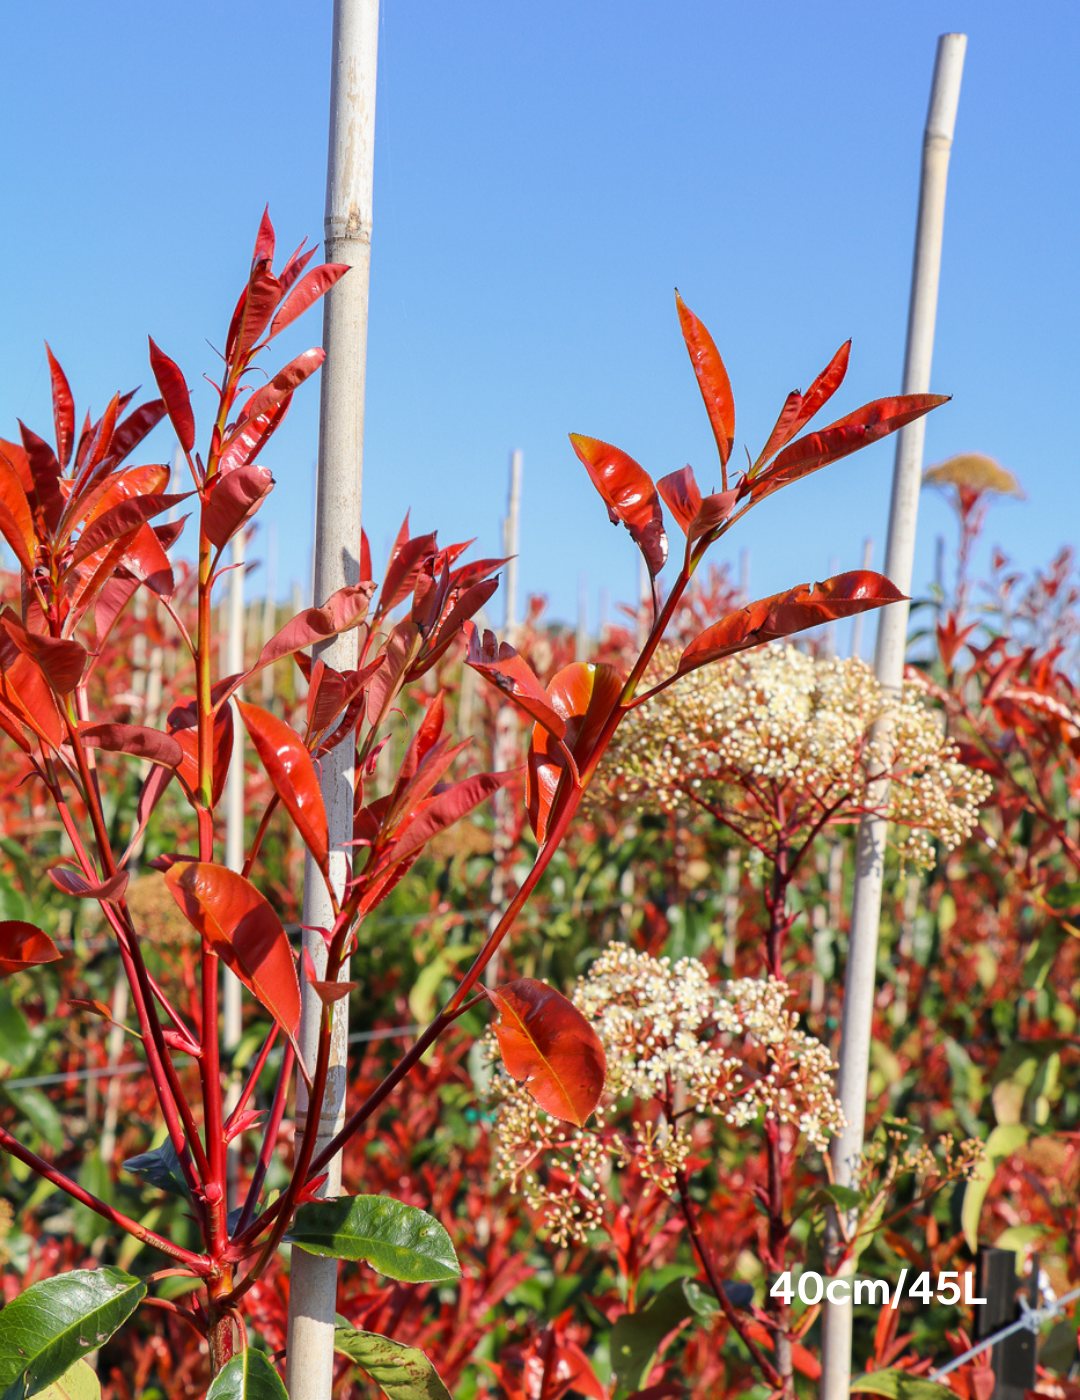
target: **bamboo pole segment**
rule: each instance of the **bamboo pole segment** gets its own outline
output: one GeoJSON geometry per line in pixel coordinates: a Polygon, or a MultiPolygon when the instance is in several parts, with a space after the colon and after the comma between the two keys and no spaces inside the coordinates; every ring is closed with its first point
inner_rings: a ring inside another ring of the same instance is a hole
{"type": "MultiPolygon", "coordinates": [[[[832,1143],[833,1176],[839,1185],[850,1185],[863,1147],[868,1071],[887,822],[880,818],[863,817],[857,837],[855,877],[839,1058],[838,1093],[847,1125],[832,1143]]],[[[923,146],[921,180],[902,392],[919,393],[929,391],[940,269],[947,175],[967,39],[963,34],[944,34],[939,38],[923,146]]],[[[903,593],[910,593],[926,419],[921,418],[898,431],[884,572],[903,593]]],[[[821,1400],[848,1400],[851,1371],[852,1304],[848,1302],[825,1303],[821,1400]]],[[[874,669],[879,682],[895,695],[902,685],[909,604],[904,600],[880,613],[874,669]]],[[[826,1236],[826,1266],[833,1271],[838,1254],[839,1221],[832,1219],[826,1236]]],[[[870,806],[881,807],[887,798],[887,782],[879,782],[871,788],[870,806]]]]}
{"type": "MultiPolygon", "coordinates": [[[[233,706],[233,743],[225,790],[225,863],[230,870],[241,873],[244,863],[244,729],[234,701],[229,701],[233,706]]],[[[228,576],[227,621],[224,670],[226,675],[236,675],[244,668],[245,619],[244,608],[245,532],[242,528],[232,539],[232,567],[228,576]]],[[[232,971],[222,966],[222,1047],[230,1059],[239,1045],[242,1031],[242,984],[232,971]]],[[[237,1204],[241,1142],[238,1136],[228,1146],[226,1160],[227,1206],[231,1211],[237,1204]]],[[[231,1071],[224,1106],[229,1113],[235,1107],[240,1091],[238,1071],[231,1071]]],[[[242,698],[242,692],[236,691],[236,699],[242,698]]]]}
{"type": "MultiPolygon", "coordinates": [[[[373,218],[374,133],[379,9],[378,0],[334,0],[329,141],[325,222],[326,260],[348,264],[352,269],[324,298],[323,340],[326,358],[322,371],[315,523],[314,602],[321,604],[337,589],[360,582],[363,439],[371,233],[373,218]]],[[[331,1400],[338,1261],[315,1256],[294,1247],[291,1261],[286,1383],[291,1400],[331,1400]]],[[[349,871],[346,843],[352,839],[354,749],[348,742],[329,753],[322,763],[321,786],[329,823],[331,878],[340,894],[349,871]]],[[[347,1070],[348,998],[333,1003],[330,1068],[322,1114],[315,1128],[317,1154],[343,1124],[347,1070]]],[[[334,917],[323,883],[310,855],[306,857],[303,922],[314,929],[331,926],[334,917]]],[[[313,1066],[323,1003],[305,982],[299,1041],[304,1058],[313,1066]]],[[[357,665],[357,634],[351,630],[315,649],[326,664],[343,671],[357,665]]],[[[325,970],[326,948],[319,932],[304,931],[304,943],[320,974],[325,970]]],[[[340,1192],[341,1154],[331,1160],[322,1195],[335,1196],[340,1192]]],[[[308,1129],[306,1087],[297,1079],[297,1132],[308,1129]]],[[[347,962],[339,977],[348,979],[347,962]]]]}
{"type": "MultiPolygon", "coordinates": [[[[266,590],[263,607],[261,644],[264,648],[276,631],[277,612],[276,603],[276,583],[277,537],[276,526],[271,523],[268,532],[266,590]]],[[[276,666],[268,665],[261,673],[261,698],[264,709],[271,704],[275,692],[276,666]]]]}
{"type": "Polygon", "coordinates": [[[512,644],[518,623],[518,564],[520,521],[520,500],[523,464],[523,452],[515,448],[511,456],[508,504],[507,514],[502,523],[503,551],[508,560],[505,567],[504,588],[504,638],[512,644]]]}
{"type": "Polygon", "coordinates": [[[585,662],[588,658],[589,645],[588,624],[588,585],[586,572],[582,571],[579,576],[577,620],[575,635],[575,660],[585,662]]]}

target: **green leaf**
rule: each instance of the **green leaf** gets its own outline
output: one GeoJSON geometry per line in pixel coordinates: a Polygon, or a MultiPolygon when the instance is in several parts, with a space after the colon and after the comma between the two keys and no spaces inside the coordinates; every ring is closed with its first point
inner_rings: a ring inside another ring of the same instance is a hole
{"type": "Polygon", "coordinates": [[[1064,882],[1049,889],[1043,894],[1043,899],[1047,906],[1055,911],[1067,911],[1075,909],[1080,905],[1080,882],[1064,882]]]}
{"type": "Polygon", "coordinates": [[[101,1385],[97,1374],[87,1361],[81,1359],[58,1380],[38,1394],[38,1400],[101,1400],[101,1385]]]}
{"type": "Polygon", "coordinates": [[[1062,1319],[1054,1325],[1038,1352],[1038,1363],[1049,1368],[1066,1377],[1077,1354],[1077,1332],[1075,1323],[1062,1319]]]}
{"type": "Polygon", "coordinates": [[[987,1140],[983,1159],[976,1167],[965,1188],[961,1216],[961,1222],[966,1241],[973,1252],[978,1248],[978,1227],[984,1200],[1000,1163],[1026,1142],[1029,1130],[1022,1123],[996,1126],[987,1140]]]}
{"type": "Polygon", "coordinates": [[[904,1370],[880,1369],[853,1377],[850,1386],[851,1393],[862,1392],[885,1396],[893,1400],[955,1400],[954,1392],[942,1384],[913,1376],[904,1370]]]}
{"type": "Polygon", "coordinates": [[[427,1213],[390,1198],[377,1195],[361,1195],[307,1203],[299,1207],[287,1241],[317,1255],[368,1262],[381,1273],[403,1282],[440,1281],[460,1277],[460,1268],[450,1238],[441,1224],[427,1213]]]}
{"type": "Polygon", "coordinates": [[[25,1069],[32,1059],[36,1049],[36,1040],[26,1019],[15,1004],[7,987],[0,985],[0,1060],[17,1073],[25,1069]]]}
{"type": "Polygon", "coordinates": [[[9,1303],[0,1314],[0,1400],[27,1400],[64,1376],[77,1360],[98,1348],[129,1318],[147,1292],[147,1284],[111,1266],[97,1270],[72,1271],[33,1285],[9,1303]]]}
{"type": "Polygon", "coordinates": [[[222,1369],[214,1379],[206,1395],[206,1400],[288,1400],[286,1388],[270,1361],[260,1352],[248,1348],[233,1357],[222,1369]]]}
{"type": "Polygon", "coordinates": [[[335,1349],[348,1357],[374,1380],[391,1400],[452,1400],[450,1393],[439,1376],[431,1360],[419,1349],[406,1346],[378,1334],[339,1325],[335,1330],[334,1341],[335,1349]]]}
{"type": "Polygon", "coordinates": [[[710,1290],[704,1289],[696,1279],[686,1278],[682,1280],[683,1290],[690,1308],[697,1315],[704,1318],[710,1318],[720,1311],[720,1304],[710,1290]]]}
{"type": "Polygon", "coordinates": [[[51,1099],[38,1088],[4,1088],[6,1096],[21,1115],[55,1151],[60,1151],[65,1143],[65,1135],[60,1116],[51,1099]]]}
{"type": "Polygon", "coordinates": [[[685,1291],[683,1279],[674,1279],[638,1312],[624,1314],[617,1319],[611,1334],[610,1350],[612,1366],[620,1385],[632,1390],[641,1388],[652,1366],[657,1349],[663,1338],[687,1318],[696,1312],[685,1291]]]}
{"type": "Polygon", "coordinates": [[[144,1178],[148,1183],[169,1194],[190,1200],[190,1196],[177,1153],[169,1137],[159,1147],[126,1160],[122,1164],[124,1170],[144,1178]]]}

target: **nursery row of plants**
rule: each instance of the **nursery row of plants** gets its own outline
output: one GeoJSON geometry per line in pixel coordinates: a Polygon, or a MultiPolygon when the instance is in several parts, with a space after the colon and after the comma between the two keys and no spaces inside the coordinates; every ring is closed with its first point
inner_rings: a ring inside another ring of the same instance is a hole
{"type": "MultiPolygon", "coordinates": [[[[890,698],[862,659],[837,654],[838,623],[899,597],[884,577],[861,570],[754,602],[741,596],[723,562],[723,537],[750,507],[942,403],[931,395],[883,399],[804,432],[844,382],[846,345],[804,394],[790,394],[760,454],[737,471],[732,387],[708,330],[680,300],[676,310],[718,449],[721,490],[704,498],[689,468],[658,481],[613,445],[575,435],[583,505],[592,489],[647,561],[652,597],[577,656],[574,632],[548,620],[540,597],[510,638],[487,631],[503,564],[402,526],[381,581],[362,558],[359,583],[250,635],[242,671],[224,675],[220,609],[236,535],[258,556],[257,514],[274,483],[257,459],[322,354],[312,350],[256,383],[256,357],[345,271],[298,252],[275,274],[273,229],[265,218],[225,342],[214,422],[198,434],[184,375],[151,341],[157,400],[118,398],[80,428],[69,383],[50,353],[55,425],[0,444],[0,531],[17,566],[3,573],[0,621],[0,1174],[0,1395],[100,1393],[111,1400],[281,1394],[291,1255],[300,1248],[341,1259],[335,1395],[553,1400],[815,1394],[821,1373],[821,1314],[826,1220],[840,1229],[839,1261],[868,1285],[856,1300],[855,1384],[882,1394],[988,1400],[994,1377],[981,1353],[936,1385],[926,1374],[972,1344],[971,1274],[980,1242],[1014,1250],[1049,1298],[1080,1283],[1080,1095],[1075,1086],[1080,895],[1080,724],[1074,688],[1080,590],[1069,551],[1026,578],[999,551],[985,582],[969,566],[992,499],[1018,486],[987,457],[958,457],[931,475],[957,508],[956,563],[947,585],[918,600],[904,693],[890,698]],[[891,822],[868,1105],[868,1141],[852,1187],[834,1183],[827,1147],[843,1121],[834,1084],[858,821],[869,813],[891,822]],[[314,1131],[331,1076],[333,1009],[347,996],[352,1037],[344,1126],[320,1147],[314,1131]],[[337,762],[353,809],[353,841],[333,850],[317,776],[337,762]],[[244,764],[244,867],[225,865],[223,795],[229,765],[244,764]],[[304,880],[323,880],[334,912],[318,959],[300,951],[304,880]],[[131,463],[146,433],[167,417],[180,447],[180,469],[131,463]],[[218,997],[224,968],[245,988],[239,1040],[223,1038],[218,997]],[[318,992],[317,1056],[303,1063],[300,987],[318,992]],[[355,631],[356,667],[337,671],[318,658],[320,644],[355,631]],[[894,1309],[879,1301],[903,1269],[926,1283],[894,1309]],[[336,1149],[344,1150],[342,1196],[319,1197],[336,1149]]],[[[1072,1398],[1076,1330],[1062,1320],[1040,1342],[1040,1389],[1072,1398]]]]}

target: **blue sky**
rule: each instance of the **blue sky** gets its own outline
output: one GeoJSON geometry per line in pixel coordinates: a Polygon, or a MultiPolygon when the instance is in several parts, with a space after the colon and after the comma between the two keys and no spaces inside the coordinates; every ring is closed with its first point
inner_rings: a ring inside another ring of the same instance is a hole
{"type": "MultiPolygon", "coordinates": [[[[549,594],[553,613],[571,618],[584,571],[594,623],[600,588],[623,600],[636,589],[636,553],[625,531],[614,531],[565,439],[569,430],[613,440],[658,476],[691,462],[705,486],[717,480],[715,450],[677,327],[674,286],[714,332],[736,390],[738,439],[757,451],[789,389],[805,386],[847,336],[855,346],[836,414],[900,387],[923,121],[937,35],[950,29],[970,36],[949,187],[933,389],[955,395],[928,423],[927,462],[967,449],[992,453],[1019,475],[1029,499],[997,508],[988,533],[1028,568],[1076,538],[1080,488],[1072,426],[1077,377],[1078,201],[1075,69],[1080,50],[1080,7],[1064,3],[679,3],[390,0],[381,22],[364,519],[378,561],[410,505],[415,526],[496,553],[511,448],[525,451],[521,587],[549,594]]],[[[5,85],[0,91],[5,209],[0,304],[0,435],[13,436],[16,415],[43,430],[49,423],[44,337],[66,367],[80,406],[100,410],[114,389],[149,384],[146,333],[183,365],[190,384],[212,370],[265,201],[284,245],[322,234],[331,6],[239,1],[160,6],[101,0],[95,6],[20,6],[5,18],[5,85]]],[[[864,536],[883,541],[893,450],[883,443],[771,498],[729,538],[732,557],[747,547],[757,595],[859,563],[864,536]]],[[[318,390],[310,384],[266,458],[279,483],[261,520],[276,525],[279,587],[309,576],[318,390]]],[[[924,496],[915,579],[930,577],[935,534],[950,527],[944,505],[924,496]]],[[[320,340],[320,319],[310,314],[281,346],[282,359],[320,340]]],[[[159,429],[146,456],[167,458],[172,442],[159,429]]]]}

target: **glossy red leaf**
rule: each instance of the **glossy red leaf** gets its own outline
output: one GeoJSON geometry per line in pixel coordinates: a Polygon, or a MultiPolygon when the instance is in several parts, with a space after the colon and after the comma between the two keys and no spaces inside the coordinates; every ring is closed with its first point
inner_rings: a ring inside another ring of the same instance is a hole
{"type": "Polygon", "coordinates": [[[281,401],[293,393],[298,386],[319,369],[325,359],[325,352],[320,348],[314,348],[306,351],[292,360],[265,385],[256,390],[244,406],[242,417],[244,421],[272,412],[280,405],[281,401]]]}
{"type": "Polygon", "coordinates": [[[85,670],[87,654],[84,648],[73,640],[39,635],[24,628],[10,608],[0,619],[4,629],[19,650],[39,667],[51,687],[59,694],[66,694],[75,689],[85,670]]]}
{"type": "MultiPolygon", "coordinates": [[[[64,737],[63,722],[52,693],[40,669],[27,656],[20,653],[13,662],[5,656],[2,662],[3,677],[0,683],[0,693],[6,705],[36,734],[54,748],[58,748],[64,737]]],[[[8,639],[7,632],[0,628],[0,639],[8,639]]]]}
{"type": "Polygon", "coordinates": [[[195,424],[188,387],[180,368],[149,338],[150,362],[160,392],[181,447],[187,454],[195,447],[195,424]]]}
{"type": "Polygon", "coordinates": [[[331,288],[349,269],[349,265],[326,263],[308,272],[297,282],[284,304],[275,316],[271,325],[268,339],[272,339],[296,319],[331,288]]]}
{"type": "Polygon", "coordinates": [[[784,449],[770,466],[754,478],[746,478],[740,490],[741,496],[751,495],[756,502],[783,486],[805,476],[888,435],[948,401],[948,395],[917,394],[881,399],[865,405],[820,431],[808,434],[784,449]]]}
{"type": "Polygon", "coordinates": [[[125,568],[155,593],[164,598],[171,598],[175,587],[175,580],[170,562],[157,534],[149,524],[145,524],[138,530],[126,549],[123,558],[125,568]]]}
{"type": "Polygon", "coordinates": [[[95,647],[100,650],[126,605],[138,590],[139,580],[125,570],[120,570],[104,583],[97,597],[94,610],[95,647]]]}
{"type": "Polygon", "coordinates": [[[643,553],[651,575],[655,576],[666,562],[668,547],[659,497],[651,477],[637,462],[619,449],[602,441],[577,434],[570,434],[570,440],[578,457],[585,466],[593,483],[607,506],[612,523],[623,523],[643,553]]]}
{"type": "Polygon", "coordinates": [[[0,530],[22,567],[28,572],[32,571],[37,545],[30,505],[18,471],[0,443],[0,530]]]}
{"type": "Polygon", "coordinates": [[[464,591],[439,623],[416,662],[409,670],[406,679],[411,682],[430,670],[441,658],[461,633],[464,622],[472,618],[486,603],[497,590],[498,579],[489,579],[473,585],[464,591]]]}
{"type": "Polygon", "coordinates": [[[468,645],[467,664],[480,673],[528,714],[561,739],[566,731],[565,721],[553,707],[544,688],[525,660],[507,643],[499,644],[493,632],[485,631],[482,641],[474,624],[469,620],[463,625],[468,645]]]}
{"type": "Polygon", "coordinates": [[[579,1010],[563,995],[541,982],[523,977],[487,993],[501,1016],[494,1028],[504,1064],[511,1077],[524,1084],[533,1101],[553,1117],[583,1127],[596,1108],[603,1091],[606,1069],[605,1054],[598,1035],[579,1010]]]}
{"type": "Polygon", "coordinates": [[[679,662],[678,673],[684,674],[701,666],[748,649],[816,626],[901,600],[903,596],[887,578],[872,571],[860,570],[839,575],[814,585],[804,585],[753,603],[727,615],[701,633],[683,652],[679,662]]]}
{"type": "Polygon", "coordinates": [[[108,457],[111,464],[118,466],[166,415],[166,406],[163,399],[157,398],[149,401],[141,405],[117,425],[110,442],[108,457]]]}
{"type": "MultiPolygon", "coordinates": [[[[611,665],[575,662],[560,670],[552,680],[547,691],[552,706],[566,723],[564,742],[572,754],[580,772],[589,760],[603,726],[618,703],[624,684],[623,676],[611,665]]],[[[549,733],[541,725],[535,725],[530,743],[526,773],[526,805],[530,824],[539,843],[543,845],[560,783],[569,770],[566,759],[549,733]]]]}
{"type": "Polygon", "coordinates": [[[55,530],[63,513],[64,501],[59,484],[61,473],[60,465],[51,447],[47,443],[20,421],[19,426],[25,454],[33,484],[32,495],[33,504],[41,511],[45,524],[50,532],[55,530]]]}
{"type": "Polygon", "coordinates": [[[87,488],[73,491],[65,511],[64,532],[66,536],[81,520],[88,527],[115,506],[134,497],[162,493],[168,483],[170,471],[165,463],[143,465],[113,471],[103,480],[87,488]]]}
{"type": "Polygon", "coordinates": [[[407,514],[392,548],[379,599],[379,612],[384,615],[399,602],[412,590],[421,566],[437,552],[436,536],[434,532],[409,539],[409,518],[407,514]]]}
{"type": "Polygon", "coordinates": [[[56,454],[61,467],[66,467],[70,459],[75,440],[75,408],[73,398],[67,378],[46,342],[46,351],[50,370],[56,443],[56,454]]]}
{"type": "Polygon", "coordinates": [[[44,931],[29,923],[21,921],[1,921],[0,926],[0,975],[6,976],[18,971],[60,959],[61,955],[52,940],[44,931]]]}
{"type": "Polygon", "coordinates": [[[216,548],[222,549],[236,533],[256,512],[275,484],[269,469],[256,465],[247,465],[215,477],[208,485],[202,515],[202,525],[207,537],[216,548]]]}
{"type": "Polygon", "coordinates": [[[112,506],[85,527],[74,549],[73,563],[77,565],[99,550],[128,535],[134,536],[141,526],[154,517],[187,499],[191,493],[172,495],[153,492],[131,496],[112,506]]]}
{"type": "Polygon", "coordinates": [[[65,866],[56,866],[47,871],[50,881],[64,893],[79,898],[90,898],[107,901],[118,901],[123,898],[129,879],[127,870],[121,870],[116,874],[102,881],[91,883],[80,872],[65,866]]]}
{"type": "MultiPolygon", "coordinates": [[[[167,718],[168,730],[181,746],[183,757],[177,773],[194,793],[198,788],[198,759],[197,718],[194,702],[174,704],[167,718]]],[[[216,806],[224,789],[231,757],[233,741],[233,719],[231,706],[223,703],[214,711],[212,805],[216,806]]]]}
{"type": "Polygon", "coordinates": [[[682,332],[714,434],[722,464],[726,465],[732,449],[735,429],[735,411],[732,391],[726,369],[711,336],[705,326],[685,304],[676,290],[677,308],[682,332]]]}
{"type": "Polygon", "coordinates": [[[274,230],[267,205],[264,210],[257,233],[252,260],[253,265],[261,261],[272,263],[276,241],[274,230]]]}
{"type": "Polygon", "coordinates": [[[511,772],[477,774],[453,785],[434,797],[426,800],[403,826],[388,854],[389,862],[395,863],[414,855],[434,836],[456,822],[470,810],[492,795],[515,775],[511,772]]]}
{"type": "Polygon", "coordinates": [[[324,872],[328,870],[328,838],[327,819],[318,779],[310,754],[299,737],[287,723],[268,711],[250,703],[238,702],[240,714],[260,760],[281,800],[289,812],[298,831],[316,862],[324,872]]]}
{"type": "Polygon", "coordinates": [[[177,905],[213,952],[218,955],[277,1021],[294,1043],[300,1017],[300,991],[296,970],[285,929],[264,896],[245,877],[224,867],[204,862],[186,862],[172,865],[164,877],[177,905]]]}
{"type": "Polygon", "coordinates": [[[145,726],[116,723],[82,722],[78,725],[80,737],[85,744],[108,751],[124,753],[173,769],[178,768],[183,758],[183,750],[175,738],[161,731],[145,726]]]}
{"type": "Polygon", "coordinates": [[[405,619],[394,627],[383,649],[381,661],[368,683],[366,705],[366,714],[369,725],[375,729],[386,716],[398,695],[406,671],[415,655],[420,639],[419,628],[409,619],[405,619]]]}
{"type": "Polygon", "coordinates": [[[348,586],[335,592],[322,606],[307,609],[293,617],[264,647],[253,670],[258,670],[273,662],[325,639],[357,626],[366,618],[373,587],[369,581],[355,586],[348,586]]]}
{"type": "Polygon", "coordinates": [[[814,381],[805,394],[795,391],[789,395],[769,438],[753,467],[753,474],[800,431],[832,396],[843,381],[847,370],[851,345],[850,339],[836,353],[828,365],[814,381]]]}
{"type": "Polygon", "coordinates": [[[733,490],[709,495],[703,499],[691,468],[688,466],[661,479],[657,484],[657,489],[691,543],[720,526],[728,518],[737,501],[737,492],[733,490]]]}
{"type": "Polygon", "coordinates": [[[279,281],[270,270],[269,264],[265,259],[257,258],[253,263],[248,285],[240,297],[231,323],[226,345],[226,361],[231,367],[248,354],[270,321],[283,296],[283,290],[279,281]]]}
{"type": "Polygon", "coordinates": [[[360,575],[361,581],[366,582],[372,581],[372,569],[370,543],[366,531],[362,527],[361,532],[361,548],[360,575]]]}
{"type": "Polygon", "coordinates": [[[226,475],[237,468],[252,463],[282,423],[290,410],[292,398],[287,396],[269,412],[248,419],[231,434],[219,460],[219,473],[226,475]]]}

